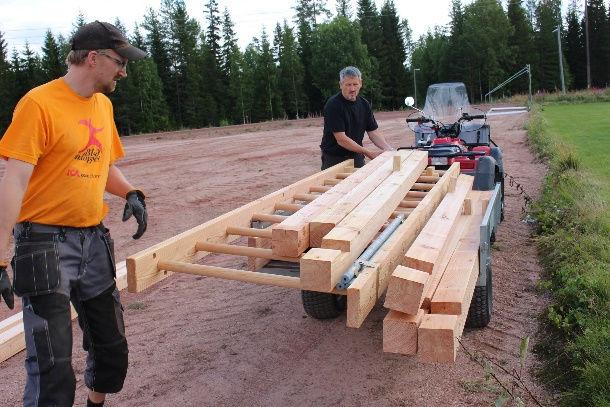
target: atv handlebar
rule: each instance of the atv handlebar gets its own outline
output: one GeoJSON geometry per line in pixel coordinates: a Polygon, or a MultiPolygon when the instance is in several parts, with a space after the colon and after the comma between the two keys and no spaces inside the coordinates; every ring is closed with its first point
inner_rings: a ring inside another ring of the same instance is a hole
{"type": "Polygon", "coordinates": [[[406,121],[408,123],[428,123],[430,122],[434,123],[435,122],[431,119],[423,117],[418,117],[420,118],[407,118],[406,121]]]}
{"type": "Polygon", "coordinates": [[[469,121],[477,119],[486,119],[486,117],[484,114],[478,115],[469,115],[466,113],[464,113],[460,119],[460,120],[465,121],[469,121]]]}

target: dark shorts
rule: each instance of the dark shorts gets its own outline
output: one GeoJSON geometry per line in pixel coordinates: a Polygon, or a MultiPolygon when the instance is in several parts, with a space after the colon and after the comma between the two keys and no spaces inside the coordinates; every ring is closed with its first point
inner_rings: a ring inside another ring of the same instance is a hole
{"type": "Polygon", "coordinates": [[[360,154],[356,154],[355,156],[338,156],[329,154],[322,151],[321,158],[322,161],[321,170],[327,169],[342,162],[350,159],[354,159],[354,164],[355,168],[359,168],[363,167],[365,163],[365,159],[364,155],[360,154]]]}
{"type": "Polygon", "coordinates": [[[17,224],[14,231],[16,245],[14,258],[12,263],[15,291],[22,299],[26,349],[27,353],[25,363],[27,378],[24,395],[24,406],[70,406],[74,403],[75,377],[71,362],[72,353],[71,302],[78,313],[78,321],[83,333],[83,348],[88,352],[84,383],[91,389],[104,394],[121,391],[127,370],[127,344],[124,331],[123,312],[115,282],[114,249],[109,233],[102,225],[88,228],[61,228],[54,226],[31,224],[17,224]]]}

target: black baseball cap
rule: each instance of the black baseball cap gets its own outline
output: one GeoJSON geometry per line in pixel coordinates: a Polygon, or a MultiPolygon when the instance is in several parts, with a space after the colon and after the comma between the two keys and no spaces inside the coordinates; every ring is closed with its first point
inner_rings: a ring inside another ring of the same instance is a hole
{"type": "Polygon", "coordinates": [[[106,22],[101,22],[96,20],[81,27],[76,31],[71,40],[71,50],[86,50],[109,49],[113,50],[123,57],[129,60],[138,60],[146,57],[146,52],[130,44],[120,30],[113,25],[106,22]]]}

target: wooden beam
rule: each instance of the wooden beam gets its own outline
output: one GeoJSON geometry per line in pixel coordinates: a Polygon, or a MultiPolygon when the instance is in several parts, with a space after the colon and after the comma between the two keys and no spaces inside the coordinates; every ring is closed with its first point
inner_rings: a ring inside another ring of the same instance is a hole
{"type": "Polygon", "coordinates": [[[427,163],[427,153],[422,151],[413,151],[403,165],[400,171],[394,172],[388,177],[322,239],[322,248],[336,249],[346,252],[358,252],[358,255],[363,251],[384,223],[388,219],[424,169],[427,163]]]}
{"type": "Polygon", "coordinates": [[[239,237],[226,235],[226,226],[250,227],[254,214],[272,212],[276,203],[288,200],[296,194],[308,193],[312,187],[320,185],[323,180],[337,173],[343,172],[346,167],[353,166],[353,160],[348,160],[326,170],[313,175],[252,202],[193,228],[131,256],[127,260],[129,292],[139,292],[164,279],[171,273],[160,272],[156,264],[161,260],[187,261],[192,262],[198,260],[206,254],[195,251],[195,242],[203,240],[218,242],[229,243],[239,237]]]}
{"type": "Polygon", "coordinates": [[[377,273],[377,267],[373,268],[366,268],[362,271],[351,285],[347,288],[347,326],[353,328],[359,328],[374,306],[377,300],[377,284],[378,280],[377,273]]]}
{"type": "Polygon", "coordinates": [[[408,191],[405,197],[408,198],[425,198],[428,192],[426,191],[408,191]]]}
{"type": "Polygon", "coordinates": [[[418,350],[417,354],[418,358],[421,362],[432,363],[450,363],[455,361],[457,349],[456,343],[458,320],[458,316],[453,315],[433,314],[428,314],[423,316],[421,323],[418,330],[418,350]]]}
{"type": "Polygon", "coordinates": [[[271,229],[267,228],[265,229],[240,227],[228,226],[226,229],[226,233],[232,235],[243,236],[258,237],[267,238],[271,238],[271,229]]]}
{"type": "Polygon", "coordinates": [[[426,311],[419,309],[416,315],[408,315],[391,309],[383,320],[383,352],[396,353],[406,355],[416,355],[418,348],[418,328],[426,311]]]}
{"type": "Polygon", "coordinates": [[[199,251],[214,253],[218,253],[242,256],[264,258],[274,260],[278,260],[294,262],[299,262],[298,258],[278,256],[274,254],[272,250],[268,249],[234,245],[230,244],[214,243],[202,241],[195,244],[195,249],[199,251]]]}
{"type": "Polygon", "coordinates": [[[478,277],[480,232],[481,216],[473,216],[454,253],[442,277],[437,288],[432,297],[430,306],[432,314],[442,314],[461,315],[468,312],[470,303],[465,300],[471,296],[478,277]]]}
{"type": "Polygon", "coordinates": [[[314,200],[320,196],[319,194],[307,194],[303,193],[305,194],[296,194],[292,197],[295,201],[299,201],[310,202],[314,200]]]}
{"type": "Polygon", "coordinates": [[[354,173],[347,179],[343,180],[341,184],[326,192],[313,201],[308,204],[302,209],[280,223],[272,227],[272,248],[275,254],[280,256],[297,257],[310,247],[310,231],[309,224],[316,215],[330,207],[334,206],[339,200],[358,184],[369,178],[372,173],[386,162],[390,156],[390,152],[382,154],[354,173]]]}
{"type": "Polygon", "coordinates": [[[330,292],[334,290],[341,277],[350,265],[356,260],[357,256],[354,256],[349,253],[344,253],[338,250],[318,248],[313,248],[302,255],[300,262],[300,276],[303,289],[307,290],[323,292],[330,292]]]}
{"type": "MultiPolygon", "coordinates": [[[[379,265],[379,274],[378,295],[381,295],[386,290],[390,274],[402,260],[405,253],[422,229],[445,195],[448,189],[450,180],[459,175],[460,167],[458,163],[454,163],[449,169],[445,175],[437,182],[432,190],[424,194],[421,202],[403,223],[398,228],[370,261],[379,265]]],[[[407,195],[408,196],[414,191],[410,191],[407,195]]]]}
{"type": "MultiPolygon", "coordinates": [[[[386,178],[392,174],[392,161],[390,160],[391,154],[386,152],[386,161],[380,165],[364,179],[360,179],[350,185],[349,190],[331,206],[329,206],[312,218],[309,227],[309,237],[311,247],[322,247],[322,239],[340,222],[377,188],[386,178]]],[[[412,151],[407,151],[401,150],[399,156],[403,161],[408,159],[411,155],[412,151]]]]}
{"type": "Polygon", "coordinates": [[[300,278],[294,277],[271,274],[234,269],[203,265],[170,261],[160,261],[158,264],[159,270],[166,270],[176,272],[233,280],[264,285],[270,285],[288,288],[292,288],[301,289],[300,278]]]}
{"type": "Polygon", "coordinates": [[[406,254],[405,259],[405,265],[428,273],[432,273],[432,269],[440,257],[445,251],[445,245],[448,236],[458,216],[461,212],[463,203],[466,196],[472,187],[474,177],[466,175],[459,175],[455,192],[450,192],[446,195],[406,254]]]}
{"type": "Polygon", "coordinates": [[[384,307],[407,314],[415,315],[420,308],[423,300],[424,290],[426,284],[430,277],[428,273],[399,265],[395,269],[390,278],[385,299],[384,307]]]}

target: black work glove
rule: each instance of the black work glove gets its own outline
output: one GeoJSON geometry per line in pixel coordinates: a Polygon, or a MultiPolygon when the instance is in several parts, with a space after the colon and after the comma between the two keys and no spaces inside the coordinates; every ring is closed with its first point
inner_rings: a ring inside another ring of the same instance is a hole
{"type": "Polygon", "coordinates": [[[134,239],[138,239],[145,233],[147,226],[147,214],[145,201],[145,197],[142,191],[138,190],[132,190],[127,193],[126,198],[127,202],[126,202],[122,219],[123,222],[127,221],[133,214],[138,224],[137,232],[132,236],[134,239]]]}
{"type": "Polygon", "coordinates": [[[6,269],[6,265],[2,265],[4,266],[0,266],[0,293],[2,297],[6,303],[9,309],[14,309],[14,296],[12,286],[7,273],[6,269]]]}

